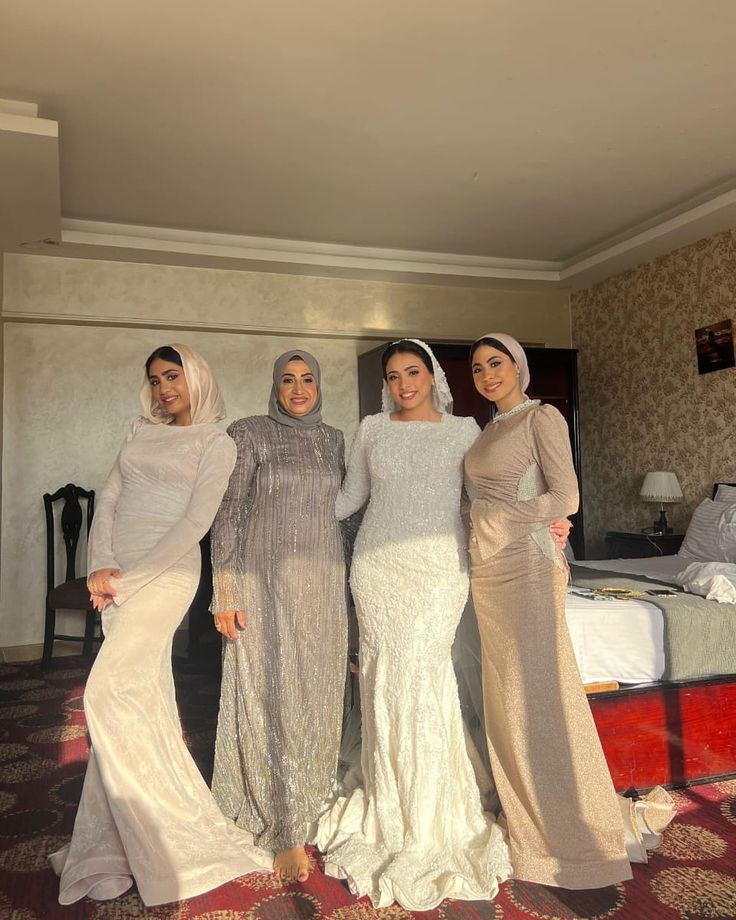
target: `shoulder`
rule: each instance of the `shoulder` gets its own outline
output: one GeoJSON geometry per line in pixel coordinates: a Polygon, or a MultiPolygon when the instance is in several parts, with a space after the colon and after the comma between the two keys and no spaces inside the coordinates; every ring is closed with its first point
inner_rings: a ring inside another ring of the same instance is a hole
{"type": "Polygon", "coordinates": [[[540,404],[532,409],[530,413],[530,423],[533,430],[539,433],[553,434],[558,434],[563,433],[567,436],[567,423],[560,411],[550,404],[540,404]]]}
{"type": "Polygon", "coordinates": [[[220,452],[235,455],[235,445],[233,440],[228,433],[222,430],[214,424],[208,423],[202,425],[196,426],[199,431],[197,432],[204,449],[208,451],[220,452]]]}
{"type": "Polygon", "coordinates": [[[326,438],[330,441],[337,444],[344,444],[344,436],[341,430],[328,425],[323,422],[321,426],[326,438]]]}
{"type": "Polygon", "coordinates": [[[155,427],[154,423],[142,416],[137,416],[129,426],[126,438],[126,442],[132,440],[142,429],[150,427],[155,427]]]}
{"type": "Polygon", "coordinates": [[[258,416],[250,416],[237,419],[230,424],[227,429],[227,434],[237,442],[246,441],[256,438],[261,438],[268,432],[278,423],[273,421],[269,416],[260,415],[258,416]]]}
{"type": "Polygon", "coordinates": [[[446,434],[450,437],[453,444],[457,446],[464,455],[478,437],[480,433],[480,429],[473,417],[456,416],[447,414],[444,418],[443,425],[446,434]]]}
{"type": "Polygon", "coordinates": [[[379,427],[383,425],[388,417],[386,413],[379,413],[366,416],[360,422],[356,438],[365,437],[376,431],[379,427]]]}
{"type": "Polygon", "coordinates": [[[457,431],[468,437],[472,437],[473,439],[479,435],[481,430],[476,421],[473,417],[447,415],[444,420],[450,423],[457,431]]]}

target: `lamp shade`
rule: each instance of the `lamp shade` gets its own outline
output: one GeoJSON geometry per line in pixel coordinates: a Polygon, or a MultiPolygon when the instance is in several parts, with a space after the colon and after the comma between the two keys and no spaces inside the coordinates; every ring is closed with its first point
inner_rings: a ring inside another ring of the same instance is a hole
{"type": "Polygon", "coordinates": [[[665,503],[670,502],[674,503],[682,500],[683,494],[675,472],[655,471],[646,474],[640,491],[640,495],[643,501],[665,503]]]}

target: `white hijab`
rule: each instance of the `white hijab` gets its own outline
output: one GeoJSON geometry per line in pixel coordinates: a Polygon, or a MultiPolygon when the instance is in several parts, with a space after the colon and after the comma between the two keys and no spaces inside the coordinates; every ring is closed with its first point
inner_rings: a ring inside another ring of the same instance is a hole
{"type": "Polygon", "coordinates": [[[523,348],[517,340],[508,334],[502,333],[486,333],[477,340],[471,347],[471,356],[479,343],[484,339],[494,339],[506,347],[510,353],[519,370],[519,381],[522,394],[526,397],[528,388],[530,384],[530,375],[527,358],[523,348]]]}
{"type": "MultiPolygon", "coordinates": [[[[444,372],[431,349],[426,343],[418,339],[404,338],[389,344],[394,345],[404,341],[409,341],[419,346],[430,357],[433,370],[433,384],[432,389],[433,405],[437,411],[451,414],[453,407],[453,398],[444,372]]],[[[397,411],[401,408],[396,404],[391,396],[387,381],[384,378],[382,390],[382,412],[386,413],[397,411]]]]}
{"type": "MultiPolygon", "coordinates": [[[[213,423],[225,418],[226,413],[223,399],[219,387],[204,358],[186,345],[180,344],[169,345],[181,356],[182,367],[189,391],[192,425],[213,423]]],[[[144,379],[140,395],[144,417],[155,424],[170,424],[174,417],[160,406],[153,396],[153,391],[144,368],[144,379]]]]}

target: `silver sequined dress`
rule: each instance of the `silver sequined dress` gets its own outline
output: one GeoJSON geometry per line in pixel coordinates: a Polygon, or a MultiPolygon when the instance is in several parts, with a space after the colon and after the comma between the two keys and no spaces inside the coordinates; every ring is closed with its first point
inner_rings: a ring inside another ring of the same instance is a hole
{"type": "Polygon", "coordinates": [[[345,464],[342,432],[323,424],[309,429],[292,428],[263,415],[238,420],[227,429],[238,447],[238,460],[212,530],[214,611],[243,610],[248,624],[235,641],[225,640],[221,696],[212,791],[223,812],[252,833],[258,845],[278,851],[306,843],[308,825],[314,821],[334,779],[339,748],[347,659],[347,633],[345,576],[342,541],[334,510],[345,464]]]}
{"type": "Polygon", "coordinates": [[[480,432],[474,420],[445,414],[439,422],[399,422],[383,414],[363,419],[352,451],[348,472],[337,505],[338,518],[346,517],[371,497],[355,547],[350,577],[360,630],[360,690],[363,720],[362,729],[361,784],[338,797],[321,818],[315,841],[325,853],[327,874],[347,879],[353,893],[370,896],[374,906],[385,907],[396,901],[409,910],[429,910],[445,898],[491,899],[510,870],[506,845],[499,827],[481,805],[480,794],[466,746],[457,687],[451,657],[453,639],[468,593],[466,541],[460,514],[464,454],[480,432]]]}

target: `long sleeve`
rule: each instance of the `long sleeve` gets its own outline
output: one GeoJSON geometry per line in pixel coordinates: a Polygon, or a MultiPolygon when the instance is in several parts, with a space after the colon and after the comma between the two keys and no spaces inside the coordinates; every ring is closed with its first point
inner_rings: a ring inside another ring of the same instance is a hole
{"type": "Polygon", "coordinates": [[[118,592],[113,601],[118,605],[122,604],[194,548],[210,528],[226,488],[235,463],[236,451],[233,441],[225,433],[218,432],[207,445],[200,460],[197,474],[187,508],[181,519],[159,541],[141,562],[124,572],[121,579],[113,581],[118,592]]]}
{"type": "MultiPolygon", "coordinates": [[[[112,537],[117,505],[122,488],[122,478],[119,453],[104,487],[96,496],[95,511],[88,542],[87,572],[91,573],[104,568],[120,568],[114,556],[112,545],[112,537]]],[[[136,419],[132,424],[124,443],[129,443],[141,425],[142,419],[136,419]]]]}
{"type": "Polygon", "coordinates": [[[366,442],[366,422],[369,420],[365,419],[361,423],[353,442],[345,478],[336,500],[336,516],[338,520],[343,520],[361,509],[370,496],[370,475],[366,442]]]}
{"type": "Polygon", "coordinates": [[[240,422],[236,422],[227,430],[235,442],[237,457],[234,469],[211,530],[211,546],[213,570],[213,592],[212,611],[244,610],[244,599],[239,575],[245,551],[243,544],[244,522],[247,511],[247,500],[256,467],[256,457],[250,431],[240,422]]]}
{"type": "Polygon", "coordinates": [[[471,510],[471,520],[482,558],[493,556],[508,544],[524,538],[536,531],[575,512],[579,501],[578,486],[573,464],[567,425],[563,417],[554,407],[545,404],[536,412],[531,425],[532,445],[536,461],[544,477],[548,489],[535,498],[510,502],[479,497],[475,498],[471,510]]]}
{"type": "MultiPolygon", "coordinates": [[[[463,491],[461,495],[461,514],[467,516],[469,512],[471,505],[477,494],[477,489],[465,470],[463,464],[463,491]]],[[[467,452],[481,433],[481,429],[473,417],[468,417],[465,419],[466,425],[466,429],[464,432],[465,442],[465,452],[467,452]]]]}

